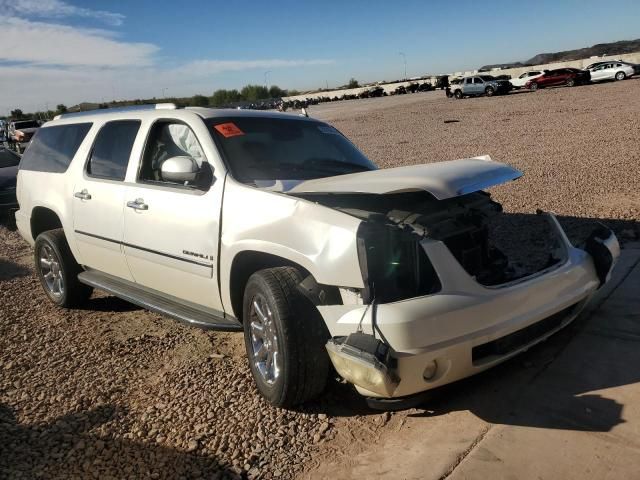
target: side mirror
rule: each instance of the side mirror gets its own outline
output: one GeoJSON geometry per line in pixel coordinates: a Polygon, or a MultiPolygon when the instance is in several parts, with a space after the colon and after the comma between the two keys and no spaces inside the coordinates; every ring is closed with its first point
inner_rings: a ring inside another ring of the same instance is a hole
{"type": "Polygon", "coordinates": [[[161,176],[163,180],[178,183],[193,182],[195,181],[200,170],[196,162],[192,157],[186,156],[175,156],[164,161],[161,166],[161,176]]]}

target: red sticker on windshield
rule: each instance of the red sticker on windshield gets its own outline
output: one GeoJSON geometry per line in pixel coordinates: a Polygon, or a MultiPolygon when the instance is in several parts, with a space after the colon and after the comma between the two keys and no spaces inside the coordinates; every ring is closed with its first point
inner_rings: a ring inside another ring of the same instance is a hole
{"type": "Polygon", "coordinates": [[[215,129],[226,138],[234,137],[235,136],[244,135],[244,132],[237,127],[233,122],[223,123],[224,124],[215,125],[215,129]]]}

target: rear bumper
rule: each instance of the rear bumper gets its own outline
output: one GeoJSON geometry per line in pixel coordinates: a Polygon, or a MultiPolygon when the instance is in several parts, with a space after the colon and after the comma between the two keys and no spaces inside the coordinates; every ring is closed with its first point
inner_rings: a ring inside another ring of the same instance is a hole
{"type": "MultiPolygon", "coordinates": [[[[398,386],[390,397],[402,397],[438,387],[475,374],[496,365],[542,341],[572,321],[602,283],[591,256],[571,245],[554,217],[550,216],[565,246],[565,259],[562,263],[521,281],[495,288],[483,287],[465,272],[443,243],[426,240],[423,245],[441,279],[442,291],[433,295],[378,306],[372,310],[381,335],[394,350],[397,363],[394,373],[399,380],[398,386]],[[425,379],[423,375],[428,366],[431,378],[425,379]],[[438,366],[433,375],[434,360],[438,366]]],[[[355,330],[363,315],[363,331],[371,333],[372,311],[365,312],[365,306],[319,306],[333,336],[347,335],[355,330]]],[[[610,244],[604,247],[610,254],[611,269],[620,252],[614,236],[610,244]]],[[[356,386],[364,396],[384,396],[368,390],[362,386],[356,386]]]]}

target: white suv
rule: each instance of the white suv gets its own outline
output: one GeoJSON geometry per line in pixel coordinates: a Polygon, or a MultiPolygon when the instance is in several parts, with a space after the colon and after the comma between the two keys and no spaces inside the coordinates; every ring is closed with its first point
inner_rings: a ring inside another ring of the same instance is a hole
{"type": "Polygon", "coordinates": [[[485,157],[380,170],[332,126],[303,116],[235,110],[181,109],[166,104],[150,108],[63,115],[41,127],[23,157],[19,172],[17,225],[22,236],[34,247],[36,271],[49,298],[60,307],[71,307],[86,301],[95,287],[149,309],[201,327],[244,332],[249,363],[259,391],[275,406],[291,406],[321,394],[332,366],[367,398],[400,399],[485,370],[546,338],[574,319],[591,295],[607,279],[620,251],[614,234],[604,228],[593,232],[584,250],[573,247],[552,214],[532,215],[527,221],[541,220],[552,239],[541,261],[527,270],[518,265],[517,256],[533,257],[534,239],[509,245],[495,235],[494,221],[509,217],[482,189],[520,177],[521,172],[485,157]]]}

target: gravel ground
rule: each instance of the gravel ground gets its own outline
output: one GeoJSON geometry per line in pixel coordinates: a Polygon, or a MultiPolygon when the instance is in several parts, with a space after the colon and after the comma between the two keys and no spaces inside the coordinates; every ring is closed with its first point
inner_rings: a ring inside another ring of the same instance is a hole
{"type": "MultiPolygon", "coordinates": [[[[270,408],[256,394],[245,362],[241,335],[197,331],[107,296],[96,293],[84,310],[64,311],[51,307],[33,273],[31,251],[16,234],[0,227],[0,478],[292,478],[327,459],[364,449],[388,428],[399,428],[408,413],[372,414],[349,388],[335,383],[325,398],[296,412],[270,408]]],[[[639,239],[640,189],[640,79],[616,83],[459,101],[448,100],[439,92],[312,106],[310,115],[327,119],[348,135],[378,164],[387,167],[488,154],[525,171],[524,179],[493,190],[494,197],[513,213],[530,215],[537,207],[558,212],[570,226],[582,231],[593,217],[612,225],[624,240],[639,239]]]]}

